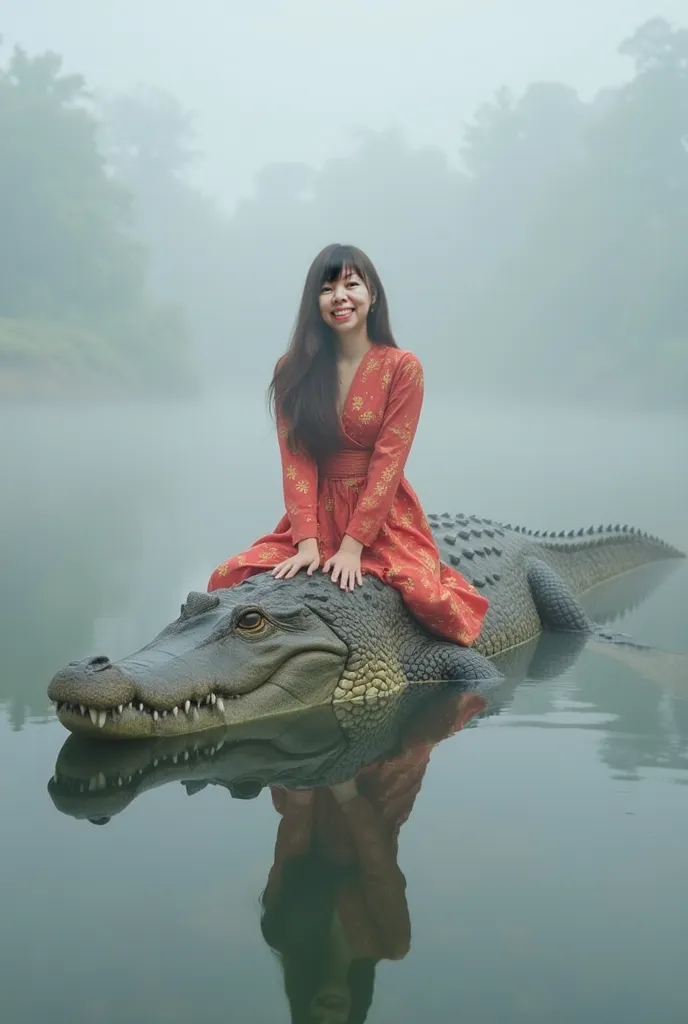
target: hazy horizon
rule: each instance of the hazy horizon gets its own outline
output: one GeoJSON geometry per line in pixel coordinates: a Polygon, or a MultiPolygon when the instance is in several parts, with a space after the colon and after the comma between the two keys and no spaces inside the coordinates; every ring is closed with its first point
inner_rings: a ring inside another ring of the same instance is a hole
{"type": "Polygon", "coordinates": [[[9,0],[0,16],[0,30],[6,47],[19,44],[32,53],[52,49],[64,57],[66,71],[83,73],[92,89],[108,94],[129,92],[140,86],[169,92],[194,114],[201,156],[192,174],[197,184],[220,197],[228,208],[250,191],[254,174],[272,161],[302,161],[318,168],[330,157],[348,155],[355,146],[357,129],[399,126],[413,145],[439,144],[455,162],[463,123],[504,84],[519,94],[533,81],[562,81],[576,89],[584,100],[631,77],[632,65],[616,53],[619,43],[648,18],[661,17],[677,22],[688,17],[688,0],[605,0],[560,6],[538,0],[475,2],[458,6],[451,0],[427,0],[422,6],[381,0],[372,7],[361,0],[350,0],[345,9],[308,0],[267,0],[252,11],[237,7],[230,11],[222,0],[197,0],[192,8],[150,0],[144,5],[128,0],[107,11],[85,0],[9,0]]]}

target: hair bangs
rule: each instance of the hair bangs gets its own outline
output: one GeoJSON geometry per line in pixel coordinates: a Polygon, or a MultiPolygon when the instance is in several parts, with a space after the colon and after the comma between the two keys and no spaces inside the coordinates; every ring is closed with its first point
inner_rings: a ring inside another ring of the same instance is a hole
{"type": "Polygon", "coordinates": [[[358,275],[363,281],[368,282],[368,276],[363,267],[358,253],[351,246],[343,245],[332,245],[323,253],[323,263],[320,274],[320,286],[337,281],[343,276],[345,277],[354,274],[358,275]]]}

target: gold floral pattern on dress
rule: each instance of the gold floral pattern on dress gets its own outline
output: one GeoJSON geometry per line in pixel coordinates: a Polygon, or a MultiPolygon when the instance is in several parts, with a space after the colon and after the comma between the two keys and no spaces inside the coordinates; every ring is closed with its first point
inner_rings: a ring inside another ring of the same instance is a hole
{"type": "Polygon", "coordinates": [[[323,561],[336,553],[345,533],[362,543],[361,569],[399,590],[412,615],[440,637],[463,644],[471,644],[479,633],[489,602],[457,570],[441,562],[432,531],[418,499],[403,473],[415,434],[423,402],[423,371],[419,360],[409,351],[382,346],[364,357],[340,418],[342,445],[348,459],[366,455],[367,475],[344,478],[319,474],[317,465],[305,455],[288,451],[288,428],[278,415],[278,435],[282,465],[285,513],[273,532],[256,540],[251,547],[218,566],[208,584],[210,590],[234,585],[256,572],[262,572],[293,554],[300,539],[316,536],[323,561]]]}
{"type": "Polygon", "coordinates": [[[381,360],[376,357],[368,356],[362,368],[361,379],[362,383],[365,383],[369,375],[375,371],[380,365],[381,360]]]}

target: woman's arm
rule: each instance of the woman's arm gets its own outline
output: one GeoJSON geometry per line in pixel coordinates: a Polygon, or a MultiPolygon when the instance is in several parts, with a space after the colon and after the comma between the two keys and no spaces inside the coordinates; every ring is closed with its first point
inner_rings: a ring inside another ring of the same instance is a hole
{"type": "Polygon", "coordinates": [[[414,439],[423,403],[424,381],[422,365],[416,356],[406,352],[399,362],[394,373],[382,422],[371,459],[366,485],[358,501],[356,509],[347,527],[346,535],[364,546],[370,546],[389,513],[414,439]]]}

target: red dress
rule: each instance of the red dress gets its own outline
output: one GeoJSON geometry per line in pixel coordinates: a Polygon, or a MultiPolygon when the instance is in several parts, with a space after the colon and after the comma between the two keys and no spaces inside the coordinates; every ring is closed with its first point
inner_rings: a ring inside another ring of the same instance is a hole
{"type": "Polygon", "coordinates": [[[341,413],[342,450],[320,467],[308,456],[291,451],[287,443],[287,426],[277,417],[286,512],[272,533],[259,538],[249,549],[231,558],[213,570],[207,590],[232,587],[252,575],[266,571],[294,554],[294,546],[303,539],[317,537],[322,564],[337,552],[345,533],[364,545],[361,555],[361,572],[371,574],[398,590],[410,612],[429,630],[450,641],[469,646],[478,637],[489,602],[458,571],[440,561],[438,549],[418,498],[403,473],[419,420],[423,398],[423,370],[419,359],[410,351],[374,344],[359,364],[341,413]]]}
{"type": "Polygon", "coordinates": [[[286,861],[312,848],[329,863],[354,868],[338,885],[335,904],[353,957],[401,959],[410,948],[410,921],[405,892],[406,880],[397,862],[399,833],[410,814],[420,790],[432,751],[437,744],[457,732],[486,707],[485,699],[474,693],[451,693],[435,701],[409,725],[401,739],[399,749],[364,768],[355,775],[358,795],[341,808],[327,787],[312,789],[312,799],[307,805],[290,799],[290,790],[271,786],[273,805],[282,817],[278,829],[273,863],[263,897],[266,908],[273,901],[282,884],[282,872],[286,861]]]}

